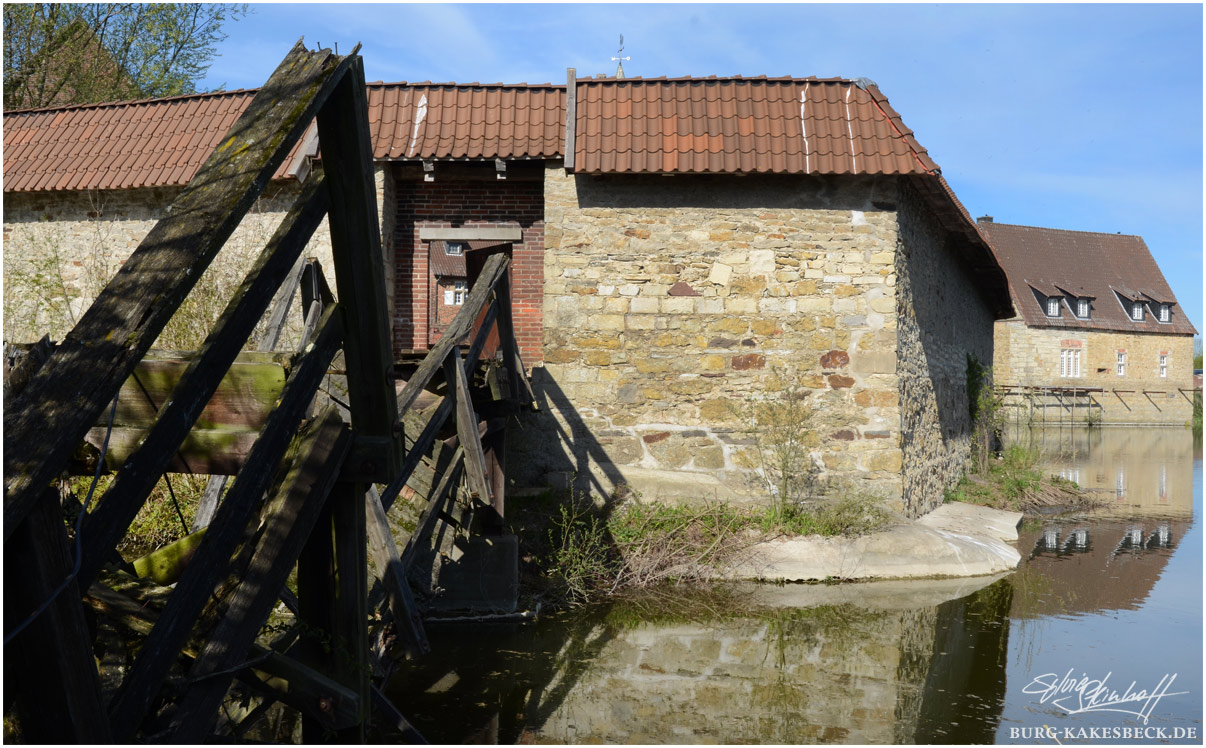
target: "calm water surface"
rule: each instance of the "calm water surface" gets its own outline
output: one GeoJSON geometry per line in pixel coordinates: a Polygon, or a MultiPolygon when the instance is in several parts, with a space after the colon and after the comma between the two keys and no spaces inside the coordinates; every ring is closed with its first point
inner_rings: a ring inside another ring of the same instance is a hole
{"type": "Polygon", "coordinates": [[[1052,470],[1106,496],[1109,507],[1091,514],[1025,524],[1018,535],[1023,561],[1017,572],[991,579],[822,586],[741,586],[725,601],[658,600],[611,605],[526,626],[430,626],[434,655],[412,664],[393,681],[390,694],[431,742],[676,743],[725,742],[822,743],[1202,743],[1202,634],[1201,445],[1180,429],[1097,429],[1014,433],[1009,438],[1041,443],[1052,470]],[[1162,692],[1162,698],[1093,706],[1093,682],[1104,681],[1106,690],[1162,692]],[[1146,733],[1113,733],[1113,729],[1148,728],[1146,733]]]}

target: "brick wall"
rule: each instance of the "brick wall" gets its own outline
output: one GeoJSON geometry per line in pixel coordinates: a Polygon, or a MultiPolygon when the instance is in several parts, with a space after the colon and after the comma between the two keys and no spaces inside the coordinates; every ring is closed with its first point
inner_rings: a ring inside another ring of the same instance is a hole
{"type": "Polygon", "coordinates": [[[1192,394],[1180,391],[1193,388],[1193,343],[1190,335],[1165,335],[1083,330],[1030,328],[1019,318],[996,322],[994,374],[997,385],[1018,385],[1027,387],[1100,388],[1104,392],[1064,397],[1034,395],[1031,401],[1017,395],[1007,398],[1010,420],[1084,421],[1090,412],[1100,412],[1102,423],[1184,425],[1192,420],[1192,394]],[[1080,351],[1080,377],[1063,377],[1060,352],[1064,349],[1080,351]],[[1159,377],[1159,357],[1162,353],[1168,356],[1167,377],[1159,377]],[[1117,374],[1117,356],[1121,352],[1126,354],[1124,375],[1117,374]]]}
{"type": "Polygon", "coordinates": [[[514,326],[525,365],[541,361],[542,297],[544,250],[544,215],[543,186],[540,181],[496,180],[491,169],[488,179],[438,179],[434,182],[397,178],[393,181],[396,200],[394,213],[395,279],[394,339],[395,351],[428,348],[431,295],[429,291],[428,246],[419,237],[422,228],[517,227],[522,228],[522,240],[512,246],[512,299],[514,326]]]}
{"type": "Polygon", "coordinates": [[[532,417],[518,430],[509,471],[519,485],[563,484],[571,478],[602,493],[623,482],[652,498],[761,500],[768,494],[756,450],[738,415],[749,398],[777,396],[783,376],[798,379],[809,389],[818,420],[809,444],[809,461],[829,477],[848,479],[898,505],[900,500],[900,421],[895,363],[897,221],[893,211],[880,206],[895,199],[895,181],[881,178],[824,179],[797,177],[597,177],[570,175],[556,164],[546,170],[547,251],[544,267],[544,367],[533,373],[546,412],[532,417]]]}
{"type": "Polygon", "coordinates": [[[902,188],[897,214],[900,226],[895,266],[898,284],[898,333],[897,350],[901,408],[902,452],[905,507],[908,516],[919,516],[941,504],[944,492],[960,480],[970,448],[972,425],[967,393],[968,355],[987,365],[993,358],[993,315],[975,287],[974,279],[959,255],[960,246],[946,237],[919,195],[907,185],[902,188]]]}

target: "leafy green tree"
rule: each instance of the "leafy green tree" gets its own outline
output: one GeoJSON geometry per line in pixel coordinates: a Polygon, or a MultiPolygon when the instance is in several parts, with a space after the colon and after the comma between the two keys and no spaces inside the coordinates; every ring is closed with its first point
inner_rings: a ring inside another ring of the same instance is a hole
{"type": "Polygon", "coordinates": [[[137,4],[4,3],[3,10],[4,42],[4,109],[9,110],[196,93],[196,85],[208,69],[218,44],[226,38],[222,24],[240,19],[248,13],[247,5],[171,3],[137,4]]]}

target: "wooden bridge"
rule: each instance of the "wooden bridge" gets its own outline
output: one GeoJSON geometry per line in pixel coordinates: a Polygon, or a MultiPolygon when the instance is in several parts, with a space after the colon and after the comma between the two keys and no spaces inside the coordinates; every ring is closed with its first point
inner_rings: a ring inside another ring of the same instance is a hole
{"type": "Polygon", "coordinates": [[[423,740],[380,689],[395,656],[424,654],[429,647],[406,574],[434,545],[442,523],[460,532],[500,533],[504,508],[500,432],[510,411],[533,402],[512,329],[507,256],[487,257],[461,311],[438,343],[396,390],[361,58],[308,51],[298,42],[210,158],[65,339],[56,347],[35,348],[12,373],[4,412],[5,694],[27,742],[227,742],[241,737],[279,702],[301,713],[304,741],[363,742],[369,718],[415,743],[423,740]],[[198,351],[186,356],[148,357],[151,345],[314,118],[320,132],[322,169],[315,171],[198,351]],[[173,471],[234,475],[212,478],[191,535],[178,548],[188,560],[158,582],[132,574],[115,550],[161,475],[173,471]],[[54,485],[68,469],[104,471],[115,472],[107,491],[71,508],[54,485]],[[291,356],[272,352],[283,315],[299,283],[307,321],[301,349],[291,356]],[[324,217],[329,221],[335,273],[333,294],[316,264],[302,261],[303,248],[324,217]],[[426,501],[410,536],[396,539],[385,516],[405,486],[426,501]],[[220,410],[223,388],[246,374],[258,383],[236,423],[220,410]],[[316,396],[339,354],[347,385],[346,399],[316,396]],[[267,311],[269,331],[255,353],[242,351],[267,311]],[[117,650],[129,667],[104,668],[117,650]]]}

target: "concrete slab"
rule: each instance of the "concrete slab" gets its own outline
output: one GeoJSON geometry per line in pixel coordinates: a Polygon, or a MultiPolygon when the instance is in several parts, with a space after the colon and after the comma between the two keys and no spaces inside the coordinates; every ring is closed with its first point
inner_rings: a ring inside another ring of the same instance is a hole
{"type": "Polygon", "coordinates": [[[751,583],[737,583],[737,589],[745,591],[750,597],[742,597],[753,607],[770,608],[804,608],[847,604],[870,610],[907,610],[925,607],[935,607],[945,602],[967,596],[1005,577],[1008,573],[995,575],[960,578],[881,580],[841,584],[805,584],[771,585],[751,583]]]}
{"type": "Polygon", "coordinates": [[[1015,569],[1021,558],[1015,547],[1001,537],[1012,532],[1014,539],[1020,515],[977,507],[944,511],[935,519],[903,522],[876,533],[855,538],[827,538],[816,536],[778,539],[758,544],[747,559],[730,571],[729,578],[768,581],[797,581],[924,578],[929,577],[971,577],[997,574],[1015,569]]]}
{"type": "Polygon", "coordinates": [[[918,519],[918,523],[928,527],[953,533],[969,535],[985,535],[1005,541],[1016,541],[1018,537],[1017,529],[1024,515],[1020,512],[1009,512],[961,502],[951,502],[942,505],[933,511],[918,519]]]}

